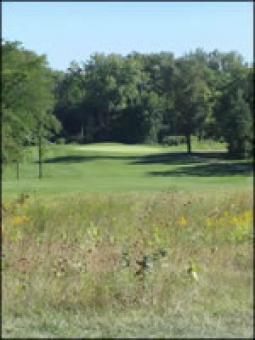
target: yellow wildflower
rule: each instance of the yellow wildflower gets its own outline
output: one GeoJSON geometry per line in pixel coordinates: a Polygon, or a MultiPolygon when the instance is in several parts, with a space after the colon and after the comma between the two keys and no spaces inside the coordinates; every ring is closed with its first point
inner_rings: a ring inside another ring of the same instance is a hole
{"type": "Polygon", "coordinates": [[[242,228],[247,228],[252,227],[252,215],[251,211],[247,211],[243,213],[244,214],[240,216],[240,226],[244,227],[242,228]]]}
{"type": "Polygon", "coordinates": [[[233,216],[232,217],[230,220],[231,220],[231,224],[235,227],[239,227],[246,228],[251,226],[252,224],[252,215],[251,211],[247,211],[239,215],[233,216]]]}
{"type": "Polygon", "coordinates": [[[186,226],[188,222],[186,218],[182,216],[179,220],[179,224],[182,226],[186,226]]]}
{"type": "Polygon", "coordinates": [[[237,216],[233,216],[231,220],[233,224],[233,225],[238,226],[240,224],[240,220],[237,216]]]}
{"type": "Polygon", "coordinates": [[[26,223],[29,222],[29,218],[27,216],[23,215],[24,216],[18,216],[14,217],[12,222],[14,226],[15,225],[21,225],[26,223]]]}
{"type": "Polygon", "coordinates": [[[206,221],[206,223],[207,227],[211,227],[213,223],[212,224],[212,219],[211,218],[207,218],[206,221]]]}

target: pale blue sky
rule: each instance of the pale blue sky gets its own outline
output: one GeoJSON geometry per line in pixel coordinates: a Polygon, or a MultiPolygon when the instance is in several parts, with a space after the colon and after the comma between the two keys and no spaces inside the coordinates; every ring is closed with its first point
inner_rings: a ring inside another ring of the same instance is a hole
{"type": "Polygon", "coordinates": [[[253,58],[253,21],[252,2],[158,2],[153,2],[68,2],[7,2],[2,4],[2,35],[4,39],[21,41],[27,49],[31,49],[40,54],[47,54],[50,66],[56,69],[66,70],[72,60],[80,61],[86,60],[95,52],[128,54],[133,51],[148,52],[171,51],[177,57],[185,53],[200,47],[207,51],[211,51],[216,48],[224,52],[235,50],[242,54],[247,62],[251,62],[253,58]]]}

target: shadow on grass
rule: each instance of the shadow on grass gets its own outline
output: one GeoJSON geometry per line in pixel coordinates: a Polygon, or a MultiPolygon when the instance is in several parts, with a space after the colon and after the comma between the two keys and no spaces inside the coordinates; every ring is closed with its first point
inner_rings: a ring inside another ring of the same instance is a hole
{"type": "Polygon", "coordinates": [[[227,159],[227,157],[228,157],[226,152],[197,152],[189,154],[188,154],[184,152],[180,152],[176,153],[172,153],[156,154],[139,157],[133,162],[130,164],[166,164],[173,165],[199,163],[203,163],[209,161],[215,161],[227,159]]]}
{"type": "Polygon", "coordinates": [[[184,166],[174,170],[166,171],[154,171],[149,173],[150,175],[155,176],[174,176],[172,177],[181,176],[195,176],[208,177],[212,176],[216,177],[231,176],[247,176],[252,175],[253,167],[252,168],[252,162],[233,162],[229,163],[225,162],[196,165],[190,166],[184,166]]]}
{"type": "Polygon", "coordinates": [[[176,165],[206,162],[209,160],[213,160],[215,161],[219,160],[226,159],[227,156],[225,152],[217,152],[219,153],[211,152],[200,152],[196,153],[188,154],[184,152],[180,152],[176,153],[162,153],[149,155],[139,156],[131,156],[125,155],[121,156],[107,155],[83,156],[79,155],[61,156],[45,159],[43,163],[78,163],[91,161],[96,160],[119,160],[130,161],[129,165],[148,164],[156,164],[154,163],[163,164],[176,164],[176,165]]]}
{"type": "Polygon", "coordinates": [[[43,163],[61,163],[65,164],[70,163],[79,163],[97,160],[119,160],[128,161],[130,165],[134,165],[145,164],[143,165],[156,164],[183,165],[177,169],[166,171],[157,171],[149,172],[149,175],[156,176],[233,176],[238,175],[245,176],[252,175],[252,161],[242,161],[235,159],[230,159],[226,152],[197,152],[190,154],[183,152],[179,152],[177,153],[164,153],[139,156],[100,155],[90,156],[73,155],[67,156],[61,156],[45,159],[43,163]],[[205,164],[198,164],[200,163],[207,163],[205,164]]]}
{"type": "Polygon", "coordinates": [[[73,155],[75,156],[61,156],[52,158],[48,158],[43,161],[45,163],[77,163],[91,161],[95,158],[94,157],[82,156],[77,156],[73,155]]]}
{"type": "Polygon", "coordinates": [[[128,161],[136,159],[138,157],[132,156],[85,156],[74,155],[70,156],[61,156],[52,158],[48,158],[43,161],[43,163],[79,163],[97,160],[126,160],[128,161]]]}

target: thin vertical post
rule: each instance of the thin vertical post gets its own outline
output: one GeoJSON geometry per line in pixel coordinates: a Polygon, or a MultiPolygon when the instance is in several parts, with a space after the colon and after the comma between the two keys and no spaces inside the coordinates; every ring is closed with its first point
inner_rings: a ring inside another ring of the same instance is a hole
{"type": "Polygon", "coordinates": [[[39,167],[39,179],[41,179],[43,174],[42,173],[42,139],[40,134],[39,133],[38,147],[38,151],[39,163],[38,161],[39,167]]]}
{"type": "Polygon", "coordinates": [[[16,177],[18,181],[20,177],[19,168],[19,162],[20,161],[16,160],[16,177]]]}

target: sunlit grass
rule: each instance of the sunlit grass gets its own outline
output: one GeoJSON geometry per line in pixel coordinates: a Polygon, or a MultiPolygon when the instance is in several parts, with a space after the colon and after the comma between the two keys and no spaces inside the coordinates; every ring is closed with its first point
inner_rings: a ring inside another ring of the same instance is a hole
{"type": "Polygon", "coordinates": [[[98,194],[66,196],[57,200],[53,197],[37,198],[30,196],[4,202],[3,237],[3,291],[4,335],[15,337],[31,335],[57,337],[73,336],[104,337],[128,336],[145,337],[211,336],[226,337],[247,337],[252,335],[252,195],[243,189],[230,193],[221,191],[218,195],[208,192],[192,193],[157,193],[149,195],[131,194],[98,194]],[[84,318],[90,320],[90,324],[81,322],[84,318]],[[52,320],[61,320],[61,326],[52,320]],[[69,328],[67,322],[73,320],[69,328]]]}
{"type": "Polygon", "coordinates": [[[230,190],[237,187],[251,187],[252,181],[251,175],[252,167],[245,161],[224,159],[224,148],[221,144],[221,151],[216,153],[217,143],[211,145],[210,152],[206,149],[211,144],[200,144],[205,150],[190,156],[185,153],[185,146],[173,147],[109,144],[103,142],[102,144],[78,145],[49,145],[44,153],[43,178],[39,180],[36,148],[28,148],[26,159],[20,165],[20,179],[16,180],[16,164],[10,164],[3,168],[3,197],[14,197],[18,194],[25,192],[38,196],[56,196],[75,193],[82,194],[97,192],[112,193],[138,192],[142,193],[174,191],[195,191],[214,190],[220,186],[222,190],[230,190]]]}

